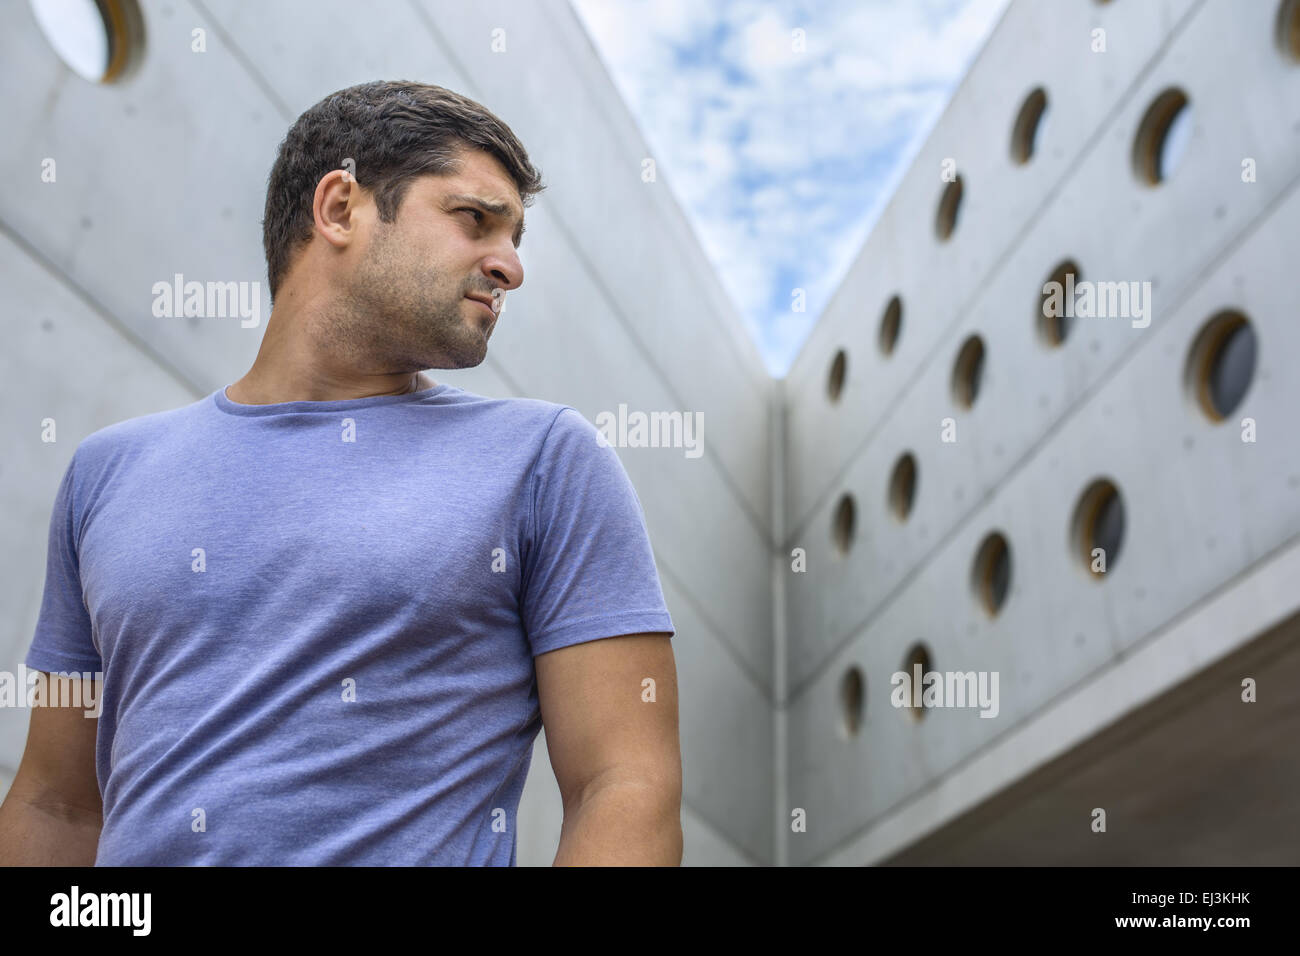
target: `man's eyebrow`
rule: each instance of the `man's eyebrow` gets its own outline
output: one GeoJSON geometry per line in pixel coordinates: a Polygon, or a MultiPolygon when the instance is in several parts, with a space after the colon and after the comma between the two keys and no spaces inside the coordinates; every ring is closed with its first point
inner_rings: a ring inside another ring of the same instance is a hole
{"type": "MultiPolygon", "coordinates": [[[[474,205],[489,213],[504,219],[514,219],[511,208],[505,203],[492,201],[479,197],[463,194],[453,194],[445,197],[448,202],[460,202],[474,205]]],[[[513,238],[514,245],[518,247],[525,231],[524,219],[522,213],[516,220],[517,224],[513,238]]]]}

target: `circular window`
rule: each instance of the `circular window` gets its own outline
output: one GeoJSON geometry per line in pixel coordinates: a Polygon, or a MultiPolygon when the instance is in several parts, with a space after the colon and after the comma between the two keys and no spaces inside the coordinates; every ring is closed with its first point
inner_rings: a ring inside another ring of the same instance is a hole
{"type": "Polygon", "coordinates": [[[958,353],[952,375],[952,389],[954,400],[961,408],[968,409],[972,406],[978,394],[981,382],[984,362],[984,348],[982,340],[979,335],[971,335],[965,341],[958,353]]]}
{"type": "Polygon", "coordinates": [[[924,644],[918,643],[911,648],[904,663],[904,670],[908,678],[907,686],[911,688],[913,693],[910,699],[906,701],[906,710],[910,717],[918,721],[924,717],[925,707],[923,699],[924,683],[924,675],[932,669],[930,654],[924,644]]]}
{"type": "Polygon", "coordinates": [[[1073,324],[1073,303],[1076,285],[1082,275],[1075,261],[1065,260],[1055,267],[1040,291],[1040,305],[1036,317],[1038,334],[1041,341],[1051,347],[1058,347],[1066,340],[1073,324]]]}
{"type": "Polygon", "coordinates": [[[948,240],[955,228],[963,192],[963,184],[961,176],[957,175],[953,181],[947,184],[941,196],[936,219],[936,232],[940,240],[948,240]]]}
{"type": "Polygon", "coordinates": [[[891,298],[881,319],[879,330],[879,347],[884,356],[892,354],[898,339],[901,329],[901,301],[896,295],[891,298]]]}
{"type": "Polygon", "coordinates": [[[136,0],[28,0],[37,24],[55,52],[70,69],[88,81],[108,83],[124,78],[137,64],[144,37],[143,19],[136,0]]]}
{"type": "Polygon", "coordinates": [[[841,709],[843,722],[842,727],[845,734],[850,737],[856,736],[861,725],[864,710],[865,684],[861,670],[855,664],[846,671],[841,681],[840,692],[841,709]]]}
{"type": "Polygon", "coordinates": [[[911,512],[913,506],[917,476],[917,469],[914,457],[910,452],[902,455],[895,464],[891,475],[889,487],[889,500],[890,510],[899,521],[906,521],[911,512]]]}
{"type": "Polygon", "coordinates": [[[831,402],[838,402],[843,389],[846,373],[846,366],[847,360],[845,351],[841,349],[837,351],[831,364],[828,379],[828,394],[831,402]]]}
{"type": "Polygon", "coordinates": [[[1123,542],[1125,526],[1124,506],[1118,490],[1109,479],[1099,479],[1092,482],[1083,493],[1075,510],[1072,533],[1074,545],[1085,569],[1097,578],[1103,578],[1106,572],[1113,569],[1123,542]]]}
{"type": "Polygon", "coordinates": [[[1134,143],[1133,158],[1135,171],[1141,181],[1149,185],[1156,185],[1168,179],[1180,164],[1192,131],[1192,111],[1186,95],[1180,89],[1170,88],[1161,93],[1148,109],[1142,120],[1134,143]]]}
{"type": "Polygon", "coordinates": [[[986,536],[977,551],[972,573],[972,584],[978,601],[990,617],[996,616],[1003,605],[1009,591],[1011,575],[1011,556],[1005,537],[1000,533],[994,532],[986,536]]]}
{"type": "Polygon", "coordinates": [[[1210,420],[1216,422],[1224,421],[1241,403],[1253,379],[1257,358],[1257,340],[1252,325],[1245,315],[1235,310],[1224,310],[1211,317],[1196,336],[1188,356],[1185,378],[1194,400],[1210,420]]]}
{"type": "Polygon", "coordinates": [[[853,539],[855,524],[855,507],[852,495],[844,494],[840,499],[834,514],[832,533],[835,544],[840,554],[847,554],[853,539]]]}
{"type": "Polygon", "coordinates": [[[1300,61],[1300,0],[1283,0],[1279,9],[1276,30],[1278,46],[1283,53],[1294,60],[1300,61]]]}
{"type": "Polygon", "coordinates": [[[1032,91],[1022,104],[1013,128],[1011,150],[1013,160],[1020,164],[1026,163],[1033,157],[1047,104],[1047,98],[1044,90],[1040,87],[1032,91]]]}

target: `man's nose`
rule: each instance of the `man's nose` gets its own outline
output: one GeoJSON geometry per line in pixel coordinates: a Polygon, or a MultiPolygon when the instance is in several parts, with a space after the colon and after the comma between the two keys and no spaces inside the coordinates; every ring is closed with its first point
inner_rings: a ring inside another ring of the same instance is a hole
{"type": "Polygon", "coordinates": [[[482,268],[485,275],[491,280],[493,287],[500,287],[508,291],[515,289],[522,285],[524,274],[522,264],[516,252],[511,248],[510,253],[493,253],[484,259],[482,268]]]}

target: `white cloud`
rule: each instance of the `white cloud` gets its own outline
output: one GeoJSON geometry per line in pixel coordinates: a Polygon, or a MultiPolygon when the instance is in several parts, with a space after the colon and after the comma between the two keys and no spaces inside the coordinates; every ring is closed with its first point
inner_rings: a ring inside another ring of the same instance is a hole
{"type": "Polygon", "coordinates": [[[750,73],[764,72],[774,68],[785,69],[796,65],[798,60],[793,48],[792,28],[773,11],[767,10],[742,27],[738,34],[743,52],[742,63],[750,73]]]}
{"type": "Polygon", "coordinates": [[[1008,0],[836,0],[829,2],[738,0],[716,4],[677,0],[614,3],[609,0],[571,0],[657,157],[730,297],[759,337],[760,350],[774,374],[783,374],[865,238],[871,217],[879,211],[918,141],[937,117],[1008,0]],[[806,288],[809,312],[790,312],[790,287],[806,288]],[[793,29],[804,30],[807,52],[795,53],[791,43],[793,29]]]}

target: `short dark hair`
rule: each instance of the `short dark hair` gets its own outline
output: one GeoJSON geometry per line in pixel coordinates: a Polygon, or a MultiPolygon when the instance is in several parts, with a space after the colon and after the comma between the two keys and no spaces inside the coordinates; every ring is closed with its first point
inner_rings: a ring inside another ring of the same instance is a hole
{"type": "Polygon", "coordinates": [[[333,92],[299,116],[282,141],[268,181],[263,228],[263,238],[272,301],[286,275],[297,247],[310,241],[313,228],[312,202],[317,184],[329,171],[346,167],[349,158],[360,187],[373,193],[381,222],[393,223],[410,183],[420,175],[457,173],[457,153],[464,148],[479,148],[496,158],[513,180],[526,207],[545,186],[519,140],[505,123],[477,102],[439,86],[407,81],[374,81],[333,92]]]}

